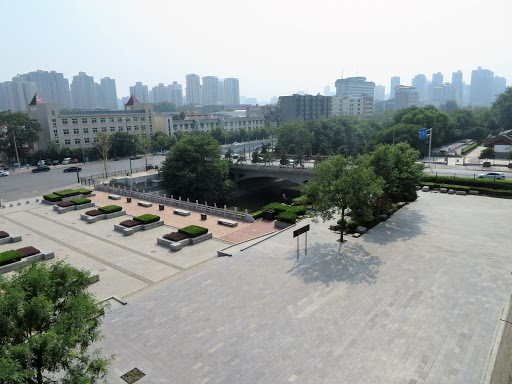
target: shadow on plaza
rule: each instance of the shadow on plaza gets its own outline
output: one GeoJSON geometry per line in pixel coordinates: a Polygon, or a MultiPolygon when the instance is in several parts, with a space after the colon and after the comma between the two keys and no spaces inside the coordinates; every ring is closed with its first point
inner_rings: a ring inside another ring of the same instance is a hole
{"type": "Polygon", "coordinates": [[[373,284],[376,282],[379,271],[379,267],[384,263],[379,257],[371,255],[360,244],[352,243],[350,240],[343,244],[337,242],[332,244],[320,243],[315,243],[308,247],[308,255],[304,255],[304,249],[301,250],[299,259],[287,273],[300,278],[307,284],[320,282],[328,286],[332,282],[346,282],[350,284],[357,284],[364,283],[373,284]]]}
{"type": "Polygon", "coordinates": [[[404,210],[396,213],[387,221],[379,224],[368,231],[363,237],[366,242],[374,243],[382,245],[389,244],[394,242],[410,240],[425,233],[422,228],[422,224],[426,223],[425,217],[420,212],[413,210],[404,210]]]}

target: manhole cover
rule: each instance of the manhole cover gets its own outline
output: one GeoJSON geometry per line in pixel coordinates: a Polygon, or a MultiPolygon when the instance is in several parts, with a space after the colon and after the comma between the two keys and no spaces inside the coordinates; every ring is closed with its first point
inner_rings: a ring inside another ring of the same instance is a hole
{"type": "Polygon", "coordinates": [[[120,377],[127,383],[130,384],[134,383],[146,375],[136,367],[120,377]]]}

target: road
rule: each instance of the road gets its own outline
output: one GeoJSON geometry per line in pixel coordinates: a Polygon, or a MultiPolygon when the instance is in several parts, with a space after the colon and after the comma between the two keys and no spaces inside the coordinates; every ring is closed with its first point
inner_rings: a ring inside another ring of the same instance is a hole
{"type": "MultiPolygon", "coordinates": [[[[76,173],[64,173],[63,170],[71,165],[59,165],[52,166],[50,171],[42,173],[32,173],[31,170],[23,169],[14,171],[9,170],[10,175],[6,177],[0,177],[0,197],[4,202],[15,201],[30,197],[38,196],[73,185],[77,185],[77,177],[76,173]]],[[[75,164],[82,168],[81,177],[104,173],[103,162],[92,162],[85,164],[75,164]]],[[[130,163],[128,157],[117,161],[108,161],[107,172],[126,170],[130,170],[130,163]]],[[[148,156],[148,163],[155,165],[160,165],[165,158],[164,156],[148,156]]],[[[145,159],[139,159],[137,160],[132,160],[132,169],[145,167],[145,159]]]]}

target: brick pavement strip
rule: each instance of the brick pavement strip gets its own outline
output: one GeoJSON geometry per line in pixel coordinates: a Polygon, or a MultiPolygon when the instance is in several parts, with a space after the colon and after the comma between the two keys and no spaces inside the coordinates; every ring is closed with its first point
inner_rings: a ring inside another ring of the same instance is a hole
{"type": "Polygon", "coordinates": [[[308,255],[296,260],[296,241],[287,230],[244,251],[234,253],[232,258],[222,258],[197,272],[189,271],[186,277],[113,311],[106,317],[103,329],[106,338],[100,343],[106,352],[119,356],[109,375],[110,383],[122,383],[118,375],[136,366],[147,374],[140,382],[202,382],[257,383],[284,382],[305,383],[478,383],[485,369],[495,328],[504,304],[510,299],[512,261],[509,256],[512,220],[508,217],[512,204],[510,200],[422,193],[417,201],[407,206],[360,238],[340,245],[326,223],[312,226],[309,235],[308,255]]]}

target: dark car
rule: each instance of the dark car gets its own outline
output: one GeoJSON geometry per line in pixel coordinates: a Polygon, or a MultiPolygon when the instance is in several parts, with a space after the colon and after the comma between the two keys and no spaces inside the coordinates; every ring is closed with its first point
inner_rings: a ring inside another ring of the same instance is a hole
{"type": "Polygon", "coordinates": [[[82,169],[81,168],[76,166],[71,166],[73,167],[69,167],[63,170],[63,172],[67,173],[68,172],[80,172],[82,169]]]}
{"type": "Polygon", "coordinates": [[[59,163],[59,161],[57,160],[53,160],[52,163],[52,165],[58,165],[59,163]]]}
{"type": "Polygon", "coordinates": [[[142,159],[144,157],[141,155],[134,155],[136,156],[132,156],[131,155],[130,160],[132,160],[142,159]]]}
{"type": "Polygon", "coordinates": [[[46,165],[41,165],[34,169],[32,169],[32,171],[33,173],[46,172],[50,171],[50,167],[46,165]]]}
{"type": "Polygon", "coordinates": [[[76,158],[74,159],[73,160],[72,158],[71,163],[78,163],[78,159],[76,158]]]}

